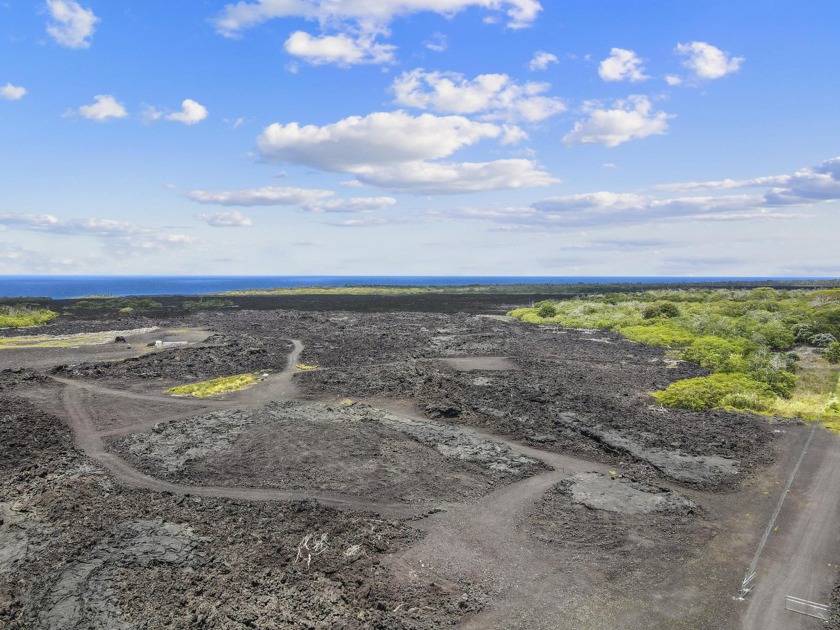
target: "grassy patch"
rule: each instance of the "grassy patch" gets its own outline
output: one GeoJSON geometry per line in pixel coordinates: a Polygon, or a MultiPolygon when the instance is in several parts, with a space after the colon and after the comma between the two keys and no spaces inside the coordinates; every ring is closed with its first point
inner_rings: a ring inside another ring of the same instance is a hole
{"type": "Polygon", "coordinates": [[[0,306],[0,328],[15,328],[30,327],[42,325],[58,317],[58,314],[48,309],[38,308],[34,308],[23,306],[0,306]]]}
{"type": "Polygon", "coordinates": [[[310,371],[319,369],[317,365],[301,363],[298,363],[296,366],[297,369],[301,371],[310,371]]]}
{"type": "Polygon", "coordinates": [[[218,378],[206,381],[176,387],[166,390],[166,393],[176,396],[186,396],[203,398],[217,396],[225,393],[243,390],[248,388],[254,385],[261,380],[261,372],[256,372],[218,378]]]}
{"type": "Polygon", "coordinates": [[[121,312],[127,313],[139,308],[161,308],[162,304],[154,300],[147,298],[106,298],[92,297],[87,299],[81,300],[72,305],[70,308],[82,310],[115,310],[121,312]]]}

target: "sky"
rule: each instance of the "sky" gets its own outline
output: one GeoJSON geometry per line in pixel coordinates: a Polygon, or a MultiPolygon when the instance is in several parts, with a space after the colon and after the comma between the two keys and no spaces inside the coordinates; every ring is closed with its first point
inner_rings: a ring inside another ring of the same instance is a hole
{"type": "Polygon", "coordinates": [[[0,0],[0,274],[379,275],[840,276],[840,37],[840,4],[835,0],[680,0],[194,0],[0,0]]]}

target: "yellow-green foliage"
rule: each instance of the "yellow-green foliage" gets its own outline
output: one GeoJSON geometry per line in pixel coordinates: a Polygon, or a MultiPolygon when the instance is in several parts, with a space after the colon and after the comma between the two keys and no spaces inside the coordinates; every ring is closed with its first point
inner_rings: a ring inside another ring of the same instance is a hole
{"type": "Polygon", "coordinates": [[[0,306],[0,328],[13,328],[30,327],[42,325],[58,317],[57,313],[47,309],[33,308],[17,306],[0,306]]]}
{"type": "MultiPolygon", "coordinates": [[[[840,417],[831,416],[837,396],[836,381],[811,388],[797,386],[796,365],[792,355],[784,354],[797,343],[817,345],[832,335],[840,339],[840,289],[810,291],[761,288],[750,290],[656,290],[640,292],[624,292],[553,302],[549,310],[543,303],[513,311],[509,314],[525,322],[560,325],[572,328],[596,328],[615,331],[636,342],[675,349],[681,359],[694,362],[714,372],[711,376],[676,383],[654,395],[664,404],[694,409],[704,409],[716,406],[816,419],[840,425],[840,417]]],[[[834,353],[817,360],[826,369],[834,353]]]]}
{"type": "Polygon", "coordinates": [[[648,345],[660,346],[674,348],[681,348],[689,345],[696,339],[691,333],[665,324],[647,325],[629,326],[620,328],[620,332],[629,339],[641,343],[648,345]]]}
{"type": "Polygon", "coordinates": [[[738,372],[746,372],[747,364],[744,358],[746,351],[746,343],[739,340],[729,340],[712,335],[706,335],[694,339],[681,355],[683,359],[696,363],[708,369],[725,373],[738,372]]]}
{"type": "Polygon", "coordinates": [[[296,366],[297,369],[301,371],[308,371],[317,370],[319,366],[315,365],[302,363],[298,363],[296,366]]]}
{"type": "Polygon", "coordinates": [[[665,390],[653,393],[654,398],[663,405],[699,411],[719,407],[730,407],[743,410],[765,411],[772,408],[775,396],[768,386],[753,380],[742,374],[713,374],[709,376],[687,379],[673,383],[665,390]]]}
{"type": "Polygon", "coordinates": [[[261,373],[257,372],[218,378],[206,381],[176,387],[166,390],[166,393],[176,396],[186,396],[203,398],[215,396],[230,392],[242,390],[252,386],[259,382],[261,373]]]}

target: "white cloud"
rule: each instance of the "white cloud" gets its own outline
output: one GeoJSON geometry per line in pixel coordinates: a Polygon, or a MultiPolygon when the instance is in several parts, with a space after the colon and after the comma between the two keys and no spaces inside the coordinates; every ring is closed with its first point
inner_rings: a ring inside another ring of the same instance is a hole
{"type": "Polygon", "coordinates": [[[0,99],[15,101],[22,99],[26,95],[27,91],[26,88],[7,83],[5,86],[0,87],[0,99]]]}
{"type": "Polygon", "coordinates": [[[328,171],[353,173],[358,169],[373,165],[386,166],[396,163],[443,158],[464,147],[472,145],[483,139],[501,138],[506,131],[503,127],[489,123],[475,122],[460,116],[448,116],[440,117],[429,114],[413,116],[402,111],[374,113],[364,117],[354,116],[323,126],[275,123],[264,129],[257,142],[260,153],[268,160],[304,164],[328,171]]]}
{"type": "Polygon", "coordinates": [[[679,76],[675,75],[666,75],[665,78],[666,84],[673,87],[681,85],[683,81],[679,76]]]}
{"type": "Polygon", "coordinates": [[[643,81],[649,78],[645,75],[641,60],[634,51],[618,48],[611,48],[610,56],[600,62],[599,69],[599,75],[603,80],[608,82],[625,81],[636,82],[643,81]]]}
{"type": "Polygon", "coordinates": [[[205,120],[208,116],[208,111],[206,107],[191,99],[186,99],[182,101],[182,110],[165,116],[165,119],[169,121],[180,122],[186,125],[193,125],[205,120]]]}
{"type": "Polygon", "coordinates": [[[306,209],[313,212],[338,213],[351,213],[370,212],[382,210],[395,205],[397,201],[391,197],[363,197],[362,198],[336,199],[317,202],[306,207],[306,209]]]}
{"type": "Polygon", "coordinates": [[[47,0],[47,7],[51,20],[46,29],[48,34],[59,44],[71,48],[89,48],[90,40],[100,19],[94,15],[92,10],[83,8],[74,0],[47,0]]]}
{"type": "Polygon", "coordinates": [[[126,118],[128,114],[123,104],[118,102],[112,95],[95,95],[93,104],[79,107],[76,113],[84,118],[97,121],[105,121],[112,118],[126,118]]]}
{"type": "Polygon", "coordinates": [[[513,143],[526,136],[519,127],[473,121],[461,116],[410,115],[402,111],[374,113],[363,117],[350,117],[325,126],[301,126],[296,123],[269,125],[256,141],[264,159],[307,165],[326,171],[354,174],[359,182],[392,190],[441,194],[544,185],[555,180],[529,160],[501,160],[479,163],[443,163],[435,161],[448,157],[456,151],[485,139],[497,139],[502,145],[513,143]]]}
{"type": "Polygon", "coordinates": [[[312,65],[333,64],[341,66],[349,66],[361,64],[379,64],[393,62],[395,46],[375,42],[375,34],[364,34],[357,36],[342,33],[335,35],[324,35],[316,37],[302,31],[295,31],[286,41],[284,45],[286,52],[293,56],[300,57],[312,65]]]}
{"type": "Polygon", "coordinates": [[[217,191],[193,190],[188,193],[189,198],[200,203],[228,206],[241,206],[250,207],[255,206],[310,205],[333,196],[335,192],[328,190],[286,187],[266,187],[262,188],[233,191],[217,191]]]}
{"type": "Polygon", "coordinates": [[[363,169],[357,172],[357,178],[363,183],[395,191],[434,195],[473,193],[492,190],[547,186],[560,181],[554,178],[533,161],[522,159],[504,159],[488,162],[443,163],[418,161],[395,165],[363,169]]]}
{"type": "Polygon", "coordinates": [[[537,0],[321,0],[256,0],[251,2],[243,1],[226,5],[220,17],[215,20],[216,29],[222,34],[229,37],[236,36],[242,31],[273,19],[296,17],[316,21],[323,25],[346,24],[365,25],[380,29],[386,26],[396,17],[422,12],[434,12],[448,17],[468,8],[475,7],[498,12],[503,11],[507,14],[509,28],[522,28],[532,24],[542,8],[537,0]]]}
{"type": "Polygon", "coordinates": [[[528,69],[533,72],[546,70],[550,64],[558,63],[559,61],[557,56],[551,53],[544,51],[537,51],[534,56],[530,61],[528,65],[528,69]]]}
{"type": "Polygon", "coordinates": [[[760,187],[765,188],[773,186],[781,186],[790,181],[791,176],[766,176],[754,178],[738,180],[729,178],[721,180],[708,181],[702,182],[686,182],[657,185],[653,190],[677,192],[683,192],[699,190],[707,190],[736,189],[760,187]]]}
{"type": "Polygon", "coordinates": [[[212,227],[249,227],[253,225],[252,220],[239,211],[225,211],[227,212],[207,213],[198,215],[199,219],[205,222],[212,227]]]}
{"type": "Polygon", "coordinates": [[[185,235],[164,233],[157,229],[145,227],[129,222],[106,219],[90,218],[63,220],[53,215],[45,214],[38,215],[15,213],[0,213],[0,225],[13,229],[72,236],[87,236],[100,238],[108,246],[120,250],[127,249],[162,249],[191,243],[195,240],[185,235]]]}
{"type": "Polygon", "coordinates": [[[743,57],[734,57],[712,45],[704,42],[695,41],[685,44],[678,44],[676,48],[677,53],[688,58],[683,61],[683,65],[691,71],[697,79],[704,80],[717,79],[738,71],[744,61],[743,57]]]}
{"type": "Polygon", "coordinates": [[[567,146],[575,145],[599,143],[609,147],[614,147],[633,139],[640,139],[653,135],[661,135],[668,131],[668,120],[672,116],[663,112],[654,112],[650,100],[645,96],[632,96],[627,99],[618,101],[614,104],[612,109],[600,109],[597,104],[589,103],[585,108],[589,115],[586,120],[577,122],[572,130],[562,139],[567,146]]]}
{"type": "Polygon", "coordinates": [[[840,156],[826,161],[814,168],[802,169],[789,176],[760,177],[744,180],[725,179],[708,182],[660,185],[651,190],[666,192],[685,192],[691,190],[730,190],[738,188],[767,188],[765,192],[745,194],[720,194],[661,196],[650,194],[599,192],[551,197],[525,207],[466,208],[456,212],[455,216],[499,223],[512,230],[545,230],[672,222],[727,222],[808,219],[821,204],[840,201],[840,156]],[[804,211],[782,212],[783,207],[801,207],[804,211]]]}
{"type": "Polygon", "coordinates": [[[447,50],[448,46],[448,39],[446,35],[436,32],[424,42],[426,48],[435,52],[443,52],[447,50]]]}
{"type": "Polygon", "coordinates": [[[538,122],[566,110],[562,100],[542,95],[550,88],[549,84],[530,82],[520,85],[505,74],[484,74],[470,80],[458,73],[426,72],[420,68],[403,74],[394,81],[391,88],[396,96],[395,102],[405,106],[444,113],[463,114],[482,114],[484,119],[524,120],[530,122],[538,122]]]}

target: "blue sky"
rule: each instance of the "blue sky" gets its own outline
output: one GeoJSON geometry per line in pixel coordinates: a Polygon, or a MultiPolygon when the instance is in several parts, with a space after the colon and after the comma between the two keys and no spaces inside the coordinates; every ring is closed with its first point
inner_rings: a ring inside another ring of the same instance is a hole
{"type": "Polygon", "coordinates": [[[838,77],[840,6],[835,1],[479,0],[247,0],[233,4],[214,0],[0,0],[0,273],[447,275],[658,275],[839,276],[840,217],[840,81],[838,77]]]}

